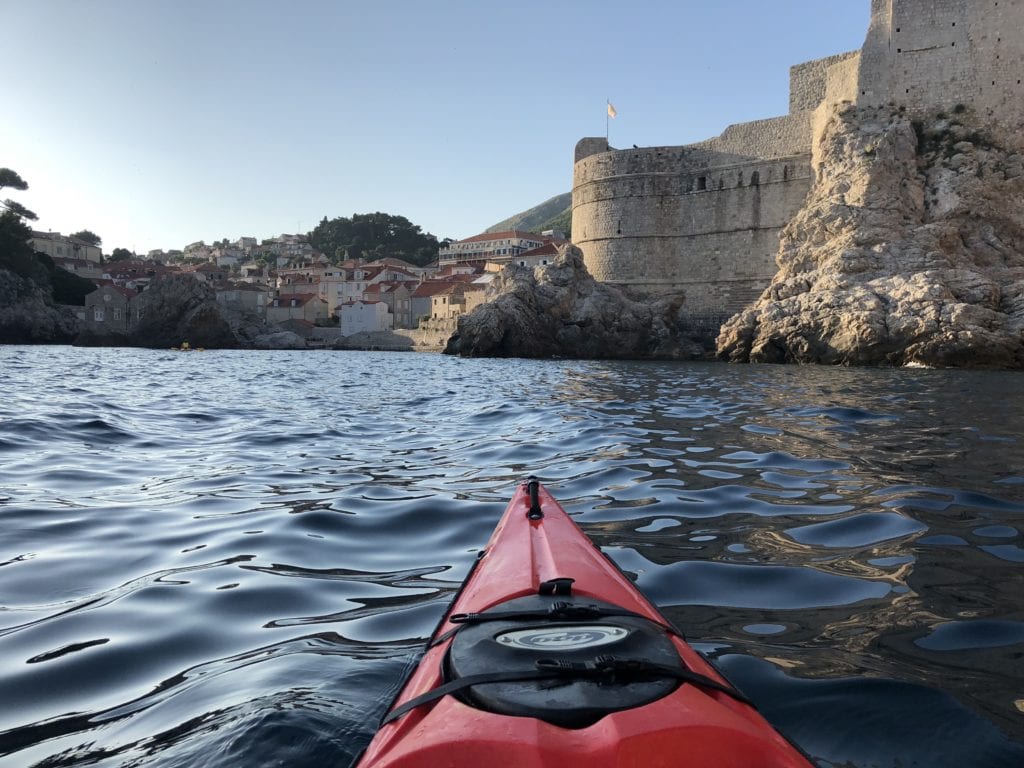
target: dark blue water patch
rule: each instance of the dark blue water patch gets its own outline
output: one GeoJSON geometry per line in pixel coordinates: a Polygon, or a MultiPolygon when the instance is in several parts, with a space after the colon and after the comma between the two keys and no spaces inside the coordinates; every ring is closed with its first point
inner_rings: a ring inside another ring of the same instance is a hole
{"type": "Polygon", "coordinates": [[[928,526],[897,513],[866,513],[794,528],[786,529],[785,533],[800,543],[824,546],[829,548],[850,547],[861,547],[911,535],[926,530],[928,526]]]}
{"type": "Polygon", "coordinates": [[[961,537],[949,534],[938,534],[917,539],[916,544],[926,546],[967,546],[968,542],[961,537]]]}
{"type": "Polygon", "coordinates": [[[110,638],[100,638],[96,639],[72,643],[61,647],[32,657],[26,660],[26,664],[34,664],[53,660],[69,654],[85,650],[92,647],[105,644],[110,642],[110,638]]]}
{"type": "Polygon", "coordinates": [[[918,646],[932,651],[952,651],[1009,646],[1024,643],[1024,623],[1012,621],[987,620],[949,622],[938,626],[928,635],[913,642],[918,646]]]}
{"type": "Polygon", "coordinates": [[[680,520],[669,518],[655,518],[641,526],[634,528],[637,533],[651,533],[681,526],[682,524],[680,520]]]}
{"type": "Polygon", "coordinates": [[[1002,560],[1010,562],[1017,562],[1024,563],[1024,548],[1014,545],[989,545],[981,546],[980,549],[1002,560]]]}
{"type": "Polygon", "coordinates": [[[753,700],[762,714],[820,764],[859,768],[906,768],[910,766],[959,766],[975,768],[1020,768],[1024,763],[1024,745],[1013,741],[994,725],[965,707],[946,692],[895,680],[862,677],[827,680],[794,679],[770,662],[743,655],[729,654],[716,659],[716,663],[742,692],[753,700]]]}
{"type": "Polygon", "coordinates": [[[220,422],[226,418],[223,414],[200,412],[183,412],[174,414],[174,418],[185,421],[209,424],[220,422]]]}
{"type": "Polygon", "coordinates": [[[926,486],[896,485],[874,491],[872,495],[896,495],[900,497],[883,503],[882,506],[901,506],[916,507],[927,510],[943,511],[954,505],[972,509],[1003,513],[1024,513],[1024,504],[973,491],[961,490],[953,490],[926,486]],[[933,498],[923,498],[918,494],[930,494],[933,498]]]}
{"type": "Polygon", "coordinates": [[[763,517],[783,515],[796,515],[809,517],[838,515],[855,509],[851,504],[825,504],[809,503],[806,492],[798,490],[775,490],[755,488],[739,485],[719,485],[701,490],[685,490],[673,500],[661,499],[667,503],[673,504],[672,512],[683,516],[703,518],[735,514],[747,514],[763,517]],[[790,502],[786,503],[774,503],[764,498],[790,502]]]}
{"type": "Polygon", "coordinates": [[[761,624],[751,624],[743,626],[743,631],[758,636],[765,636],[781,634],[787,630],[787,626],[782,624],[775,624],[763,623],[761,624]]]}
{"type": "Polygon", "coordinates": [[[767,471],[760,473],[760,478],[765,483],[786,489],[812,490],[831,487],[829,483],[825,482],[820,478],[817,478],[813,475],[797,475],[781,472],[767,471]]]}
{"type": "Polygon", "coordinates": [[[824,408],[786,408],[785,413],[798,417],[820,417],[843,423],[854,423],[886,421],[890,422],[899,420],[898,416],[891,414],[876,413],[853,407],[828,407],[824,408]]]}
{"type": "Polygon", "coordinates": [[[662,606],[685,605],[701,605],[759,609],[790,610],[855,604],[864,601],[882,599],[891,592],[889,583],[827,573],[813,568],[692,561],[659,566],[646,559],[636,549],[607,547],[606,551],[625,572],[637,574],[637,584],[653,601],[662,606]]]}
{"type": "Polygon", "coordinates": [[[785,452],[775,451],[764,453],[758,453],[750,451],[738,451],[722,455],[723,459],[740,463],[741,466],[750,467],[798,470],[810,473],[820,473],[850,469],[850,464],[827,459],[813,459],[799,458],[785,452]]]}
{"type": "Polygon", "coordinates": [[[742,431],[769,436],[776,436],[784,434],[782,430],[772,427],[753,424],[746,424],[741,427],[742,431]]]}
{"type": "Polygon", "coordinates": [[[1019,531],[1015,528],[1009,526],[997,525],[989,525],[976,528],[972,531],[974,535],[987,538],[1014,538],[1019,535],[1019,531]]]}

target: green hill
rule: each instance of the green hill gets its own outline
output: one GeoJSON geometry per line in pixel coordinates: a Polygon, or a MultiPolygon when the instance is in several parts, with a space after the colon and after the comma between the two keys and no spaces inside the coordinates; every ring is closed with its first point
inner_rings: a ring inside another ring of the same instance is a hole
{"type": "Polygon", "coordinates": [[[571,193],[565,193],[551,198],[544,202],[525,211],[510,217],[488,228],[485,232],[496,232],[517,229],[535,232],[540,232],[553,229],[562,231],[567,236],[571,236],[570,228],[571,224],[571,193]]]}

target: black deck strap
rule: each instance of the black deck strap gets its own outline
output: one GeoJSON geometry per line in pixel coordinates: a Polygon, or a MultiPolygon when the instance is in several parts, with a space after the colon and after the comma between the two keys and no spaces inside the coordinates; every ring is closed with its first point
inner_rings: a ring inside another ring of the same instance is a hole
{"type": "Polygon", "coordinates": [[[613,683],[623,683],[644,679],[670,677],[702,687],[722,692],[736,700],[753,707],[753,703],[735,688],[685,668],[678,668],[636,659],[620,659],[613,656],[600,656],[593,662],[582,662],[554,659],[541,659],[536,662],[537,668],[548,670],[559,676],[575,679],[596,679],[613,683]]]}
{"type": "Polygon", "coordinates": [[[542,509],[539,502],[539,482],[536,478],[532,476],[528,478],[526,485],[530,501],[530,508],[526,516],[531,520],[538,520],[544,517],[542,509]]]}
{"type": "Polygon", "coordinates": [[[545,581],[540,584],[538,590],[538,594],[542,596],[570,596],[572,592],[572,585],[576,579],[565,577],[561,577],[545,581]]]}
{"type": "Polygon", "coordinates": [[[460,678],[441,685],[427,692],[408,701],[392,710],[381,722],[381,727],[400,718],[415,708],[442,698],[447,695],[480,684],[555,679],[561,676],[545,670],[498,673],[487,673],[460,678]]]}
{"type": "Polygon", "coordinates": [[[689,684],[725,693],[736,700],[753,707],[753,703],[737,690],[710,678],[683,668],[678,668],[637,660],[624,660],[609,656],[602,656],[595,662],[576,662],[554,659],[542,659],[537,661],[537,670],[527,671],[486,673],[464,677],[443,684],[394,708],[381,722],[382,726],[394,721],[416,708],[440,699],[445,696],[476,685],[509,682],[524,682],[538,680],[594,680],[601,682],[625,684],[632,681],[670,677],[689,684]]]}
{"type": "Polygon", "coordinates": [[[451,638],[461,630],[464,626],[494,621],[590,621],[610,617],[623,617],[640,619],[656,626],[669,634],[685,639],[679,631],[669,624],[655,621],[644,615],[624,609],[604,608],[595,604],[577,605],[556,600],[545,610],[528,611],[524,610],[497,611],[492,609],[481,613],[462,613],[452,614],[448,619],[455,627],[436,637],[428,644],[428,648],[436,647],[451,638]]]}
{"type": "Polygon", "coordinates": [[[450,623],[459,624],[479,623],[495,621],[526,620],[591,620],[613,616],[623,616],[639,618],[649,621],[646,617],[628,610],[605,608],[595,604],[575,604],[557,600],[544,610],[490,610],[480,613],[454,613],[449,619],[450,623]]]}

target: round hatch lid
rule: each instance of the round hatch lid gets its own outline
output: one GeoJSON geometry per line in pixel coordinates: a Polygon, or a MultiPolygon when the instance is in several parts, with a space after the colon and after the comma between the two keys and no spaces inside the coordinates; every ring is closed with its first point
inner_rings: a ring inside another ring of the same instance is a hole
{"type": "MultiPolygon", "coordinates": [[[[585,597],[536,595],[509,600],[486,611],[481,615],[495,614],[495,619],[466,624],[455,634],[446,661],[446,681],[484,674],[530,673],[553,666],[593,665],[612,656],[617,662],[646,662],[681,670],[685,668],[669,635],[662,627],[640,616],[601,615],[599,610],[622,611],[615,605],[585,597]],[[596,607],[598,611],[583,611],[580,619],[568,619],[555,613],[549,618],[540,618],[557,603],[575,607],[596,607]],[[509,613],[527,613],[528,617],[497,617],[509,613]]],[[[610,713],[638,707],[665,697],[679,686],[678,679],[648,675],[582,679],[569,675],[547,679],[475,684],[455,695],[465,703],[479,709],[505,715],[537,718],[565,728],[585,728],[610,713]]]]}

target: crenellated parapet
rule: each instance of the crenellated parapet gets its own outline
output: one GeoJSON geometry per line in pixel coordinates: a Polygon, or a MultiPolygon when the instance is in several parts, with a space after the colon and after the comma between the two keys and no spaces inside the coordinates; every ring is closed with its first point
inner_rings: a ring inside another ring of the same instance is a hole
{"type": "Polygon", "coordinates": [[[730,126],[719,136],[690,145],[614,150],[604,138],[582,138],[575,150],[572,221],[573,242],[582,249],[587,267],[596,278],[651,292],[685,294],[685,306],[695,315],[728,315],[741,309],[771,282],[782,229],[802,206],[813,180],[812,147],[830,109],[841,104],[902,106],[912,112],[972,110],[1010,142],[1021,142],[1020,127],[1024,117],[1024,0],[873,0],[870,25],[863,49],[793,66],[790,71],[790,111],[787,115],[730,126]]]}

